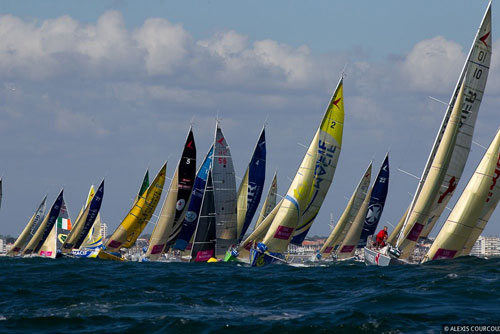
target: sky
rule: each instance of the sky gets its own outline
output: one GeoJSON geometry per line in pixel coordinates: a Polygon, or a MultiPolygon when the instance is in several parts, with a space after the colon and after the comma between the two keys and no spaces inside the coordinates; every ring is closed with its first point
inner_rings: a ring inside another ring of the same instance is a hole
{"type": "MultiPolygon", "coordinates": [[[[328,235],[331,213],[336,222],[368,164],[373,158],[375,175],[386,153],[390,149],[390,179],[389,194],[380,224],[396,224],[411,201],[418,180],[399,172],[397,167],[419,176],[424,167],[446,107],[428,96],[448,102],[488,1],[445,0],[441,1],[277,1],[16,1],[2,0],[0,4],[0,174],[3,179],[3,196],[0,212],[0,234],[18,235],[47,192],[51,204],[62,186],[65,190],[65,198],[73,219],[85,201],[89,186],[105,178],[105,188],[101,216],[111,233],[126,215],[139,188],[146,168],[150,168],[152,178],[164,161],[168,160],[167,176],[173,175],[189,127],[192,122],[200,164],[212,141],[217,114],[230,147],[238,178],[243,175],[263,124],[267,121],[267,190],[273,173],[277,169],[279,194],[285,194],[318,125],[344,67],[345,124],[342,150],[333,183],[309,235],[328,235]]],[[[487,147],[499,127],[500,85],[500,42],[496,21],[497,9],[493,3],[493,56],[487,85],[475,129],[474,141],[487,147]]],[[[449,207],[453,206],[486,150],[474,144],[462,178],[449,207]]],[[[495,212],[486,228],[484,235],[500,235],[500,212],[495,212]]],[[[449,210],[444,210],[440,223],[447,217],[449,210]]],[[[153,221],[145,230],[152,231],[153,221]]]]}

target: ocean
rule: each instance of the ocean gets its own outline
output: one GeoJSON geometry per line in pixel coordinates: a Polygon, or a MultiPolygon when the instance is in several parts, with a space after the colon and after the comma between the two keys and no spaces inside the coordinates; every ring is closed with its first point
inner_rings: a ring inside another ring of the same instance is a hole
{"type": "Polygon", "coordinates": [[[233,263],[213,263],[209,264],[113,262],[89,259],[20,259],[0,257],[0,333],[274,333],[440,333],[446,324],[500,324],[500,259],[484,259],[469,257],[414,266],[368,267],[358,262],[333,263],[329,265],[296,267],[281,265],[253,268],[233,263]]]}

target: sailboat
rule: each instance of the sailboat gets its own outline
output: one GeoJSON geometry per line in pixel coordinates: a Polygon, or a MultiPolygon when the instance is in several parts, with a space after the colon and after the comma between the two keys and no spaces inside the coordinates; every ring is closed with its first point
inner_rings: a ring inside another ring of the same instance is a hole
{"type": "Polygon", "coordinates": [[[226,252],[231,247],[236,244],[237,238],[237,226],[236,211],[237,205],[235,172],[229,147],[223,134],[218,121],[217,121],[215,133],[214,149],[214,153],[211,170],[212,176],[215,208],[216,230],[216,245],[215,256],[224,256],[226,252]]]}
{"type": "Polygon", "coordinates": [[[57,258],[59,250],[72,229],[72,225],[69,212],[63,197],[61,207],[56,222],[53,226],[48,236],[44,242],[39,250],[37,255],[41,257],[52,258],[57,258]]]}
{"type": "Polygon", "coordinates": [[[312,223],[313,219],[308,219],[308,215],[303,215],[310,210],[312,216],[316,216],[327,190],[321,185],[321,181],[327,182],[330,174],[333,178],[332,166],[336,166],[341,147],[342,140],[344,116],[343,95],[343,78],[342,76],[331,99],[321,123],[313,139],[285,197],[280,203],[275,216],[263,240],[250,250],[251,266],[260,266],[275,262],[285,262],[282,255],[287,249],[293,236],[296,231],[305,231],[298,234],[306,233],[312,223]]]}
{"type": "Polygon", "coordinates": [[[206,262],[215,256],[217,239],[216,234],[216,212],[213,180],[211,168],[209,169],[208,173],[202,201],[201,210],[197,221],[197,225],[192,244],[190,262],[206,262]]]}
{"type": "Polygon", "coordinates": [[[468,255],[472,247],[471,245],[476,241],[497,205],[500,198],[500,184],[496,183],[500,175],[500,128],[463,192],[424,258],[423,262],[440,259],[449,259],[461,256],[468,255]]]}
{"type": "Polygon", "coordinates": [[[388,248],[388,253],[375,253],[365,248],[365,262],[369,264],[386,265],[397,263],[399,259],[409,259],[419,238],[427,237],[449,201],[455,189],[462,174],[471,147],[473,132],[487,79],[491,56],[491,1],[487,8],[452,96],[418,186],[403,223],[398,225],[389,238],[395,240],[394,235],[398,235],[395,247],[388,248]],[[368,257],[366,252],[371,252],[368,257]]]}
{"type": "Polygon", "coordinates": [[[373,235],[376,231],[378,223],[382,214],[385,205],[385,201],[388,193],[389,179],[389,157],[387,153],[378,174],[373,187],[367,212],[358,244],[356,248],[362,248],[366,246],[368,237],[373,235]]]}
{"type": "Polygon", "coordinates": [[[69,234],[61,248],[62,254],[70,254],[74,249],[78,250],[86,239],[94,224],[101,207],[104,190],[104,180],[102,180],[95,194],[79,216],[74,227],[69,234]]]}
{"type": "Polygon", "coordinates": [[[63,191],[62,189],[54,202],[51,207],[48,213],[40,224],[38,228],[35,233],[22,252],[22,255],[30,255],[37,254],[47,238],[51,232],[54,225],[59,215],[60,210],[63,202],[63,191]]]}
{"type": "Polygon", "coordinates": [[[142,195],[138,196],[132,207],[125,218],[114,232],[105,245],[106,250],[100,250],[97,257],[101,259],[110,259],[117,260],[121,259],[119,251],[123,248],[129,248],[133,246],[145,227],[155,210],[161,196],[166,176],[166,167],[167,163],[165,163],[160,170],[153,181],[142,195]]]}
{"type": "Polygon", "coordinates": [[[18,255],[22,252],[24,248],[29,242],[37,230],[40,224],[43,220],[45,215],[47,195],[46,195],[41,202],[35,212],[32,216],[19,236],[14,243],[11,249],[7,254],[9,256],[14,256],[18,255]]]}
{"type": "Polygon", "coordinates": [[[213,144],[207,153],[203,162],[199,168],[195,179],[191,196],[187,212],[182,222],[182,227],[175,244],[172,248],[183,251],[190,248],[189,245],[196,229],[198,218],[201,208],[203,196],[210,167],[212,163],[213,153],[213,144]]]}
{"type": "Polygon", "coordinates": [[[238,190],[237,213],[237,233],[238,237],[237,241],[241,242],[256,212],[261,199],[265,180],[266,158],[265,126],[263,127],[249,164],[246,170],[238,190]]]}
{"type": "Polygon", "coordinates": [[[168,241],[176,238],[180,230],[181,224],[188,207],[188,203],[191,193],[195,177],[196,167],[196,149],[192,129],[190,129],[186,140],[182,154],[171,182],[169,190],[163,204],[154,229],[151,236],[148,247],[143,259],[155,261],[159,259],[166,249],[168,241]]]}
{"type": "Polygon", "coordinates": [[[328,259],[334,255],[343,241],[359,212],[368,190],[370,184],[371,176],[372,164],[371,162],[363,174],[358,184],[350,198],[346,207],[339,220],[332,231],[320,250],[319,251],[316,256],[318,260],[324,259],[328,259]]]}

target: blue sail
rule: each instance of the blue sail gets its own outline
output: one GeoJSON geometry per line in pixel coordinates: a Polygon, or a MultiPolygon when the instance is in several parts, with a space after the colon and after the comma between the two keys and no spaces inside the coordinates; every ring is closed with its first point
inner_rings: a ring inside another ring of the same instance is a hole
{"type": "Polygon", "coordinates": [[[375,183],[373,187],[372,194],[370,200],[361,235],[357,248],[361,248],[366,246],[368,236],[373,235],[376,230],[379,221],[384,207],[388,191],[389,181],[389,167],[388,154],[387,154],[379,172],[375,183]]]}
{"type": "Polygon", "coordinates": [[[177,239],[173,247],[174,249],[185,250],[189,243],[196,229],[196,225],[201,208],[202,201],[209,170],[213,156],[213,145],[212,145],[197,173],[194,183],[188,210],[182,223],[182,227],[177,239]]]}
{"type": "Polygon", "coordinates": [[[249,165],[248,183],[247,208],[244,224],[237,242],[241,242],[241,241],[249,227],[257,209],[261,199],[265,180],[266,162],[266,151],[265,132],[265,128],[263,128],[254,151],[252,158],[249,165]]]}

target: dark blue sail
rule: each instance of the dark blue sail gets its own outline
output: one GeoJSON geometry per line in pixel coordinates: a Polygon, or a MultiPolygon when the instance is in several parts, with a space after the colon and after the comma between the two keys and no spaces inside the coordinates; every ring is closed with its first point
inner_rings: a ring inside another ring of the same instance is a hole
{"type": "Polygon", "coordinates": [[[29,254],[33,253],[37,254],[40,249],[44,243],[51,231],[54,225],[59,214],[63,199],[63,189],[61,191],[56,199],[49,212],[49,217],[41,238],[37,245],[36,245],[34,249],[30,250],[25,250],[25,254],[29,254]]]}
{"type": "Polygon", "coordinates": [[[213,156],[213,146],[212,146],[206,156],[204,161],[200,167],[196,176],[194,183],[188,210],[182,223],[182,227],[173,248],[181,250],[185,250],[189,243],[196,229],[196,226],[201,208],[202,201],[207,179],[213,156]]]}
{"type": "Polygon", "coordinates": [[[388,154],[387,154],[379,172],[375,183],[373,189],[364,223],[363,229],[361,235],[360,240],[357,247],[360,248],[366,246],[367,238],[375,232],[383,210],[388,191],[389,181],[389,167],[388,154]]]}
{"type": "Polygon", "coordinates": [[[241,241],[251,223],[260,202],[262,196],[265,179],[266,163],[266,151],[265,132],[265,128],[263,128],[254,151],[252,158],[249,165],[248,183],[247,206],[247,210],[244,224],[237,242],[241,241]]]}

